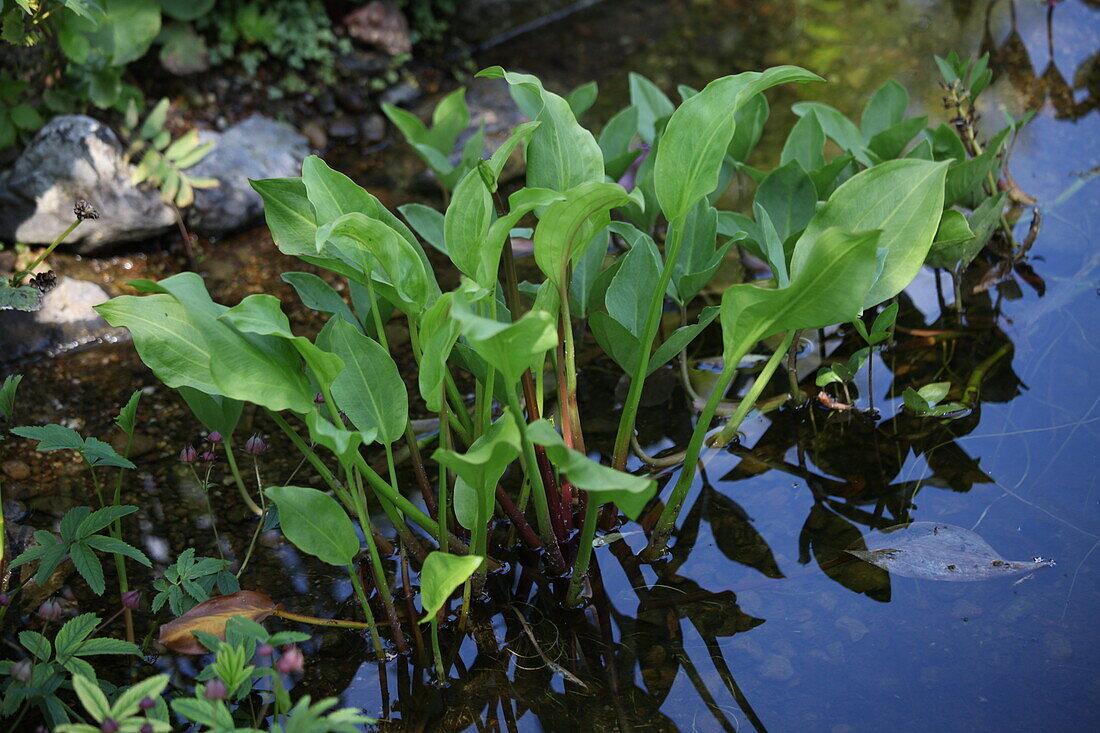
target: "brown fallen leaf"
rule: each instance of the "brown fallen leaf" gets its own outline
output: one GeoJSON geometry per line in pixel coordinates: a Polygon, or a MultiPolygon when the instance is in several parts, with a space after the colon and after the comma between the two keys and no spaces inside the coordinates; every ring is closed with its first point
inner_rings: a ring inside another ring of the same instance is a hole
{"type": "Polygon", "coordinates": [[[191,632],[198,631],[208,632],[224,640],[226,623],[234,616],[241,616],[260,623],[278,610],[275,602],[265,594],[245,589],[229,595],[214,597],[199,604],[178,618],[161,626],[158,642],[175,652],[183,654],[203,654],[209,652],[191,632]]]}

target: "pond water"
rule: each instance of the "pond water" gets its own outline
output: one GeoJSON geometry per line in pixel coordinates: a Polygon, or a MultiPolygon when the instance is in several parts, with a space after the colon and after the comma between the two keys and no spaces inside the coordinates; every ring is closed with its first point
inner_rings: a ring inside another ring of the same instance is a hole
{"type": "MultiPolygon", "coordinates": [[[[1045,216],[1030,262],[1046,291],[1019,280],[964,298],[963,319],[942,308],[934,277],[925,272],[903,297],[898,345],[873,363],[874,384],[858,383],[861,407],[873,396],[879,419],[792,408],[750,418],[733,448],[711,452],[686,506],[669,560],[649,567],[631,559],[645,542],[636,525],[595,553],[604,592],[590,613],[556,613],[536,601],[528,580],[511,578],[513,605],[483,609],[458,648],[451,686],[440,688],[404,660],[378,664],[365,641],[348,632],[324,632],[313,645],[301,690],[339,695],[398,730],[770,730],[857,731],[942,729],[1085,730],[1098,727],[1100,673],[1095,617],[1100,602],[1100,519],[1096,454],[1100,429],[1100,395],[1092,376],[1100,341],[1100,209],[1099,6],[1085,0],[1065,0],[1049,12],[1038,0],[980,2],[929,0],[607,1],[481,54],[476,63],[529,70],[560,90],[597,78],[602,94],[591,116],[601,120],[625,101],[627,71],[643,72],[667,91],[745,69],[796,63],[827,77],[829,85],[783,87],[770,95],[773,112],[759,155],[772,159],[793,120],[778,111],[801,99],[820,99],[855,117],[871,90],[893,77],[910,89],[913,110],[944,118],[932,55],[990,50],[998,76],[980,111],[989,121],[1034,106],[1040,112],[1019,136],[1009,167],[1020,187],[1038,200],[1045,216]],[[862,534],[909,520],[934,521],[974,530],[1007,559],[1055,558],[1057,566],[1014,578],[967,584],[914,580],[833,561],[862,534]],[[980,406],[966,417],[942,423],[899,415],[901,387],[935,376],[961,383],[983,377],[980,406]]],[[[123,343],[27,367],[21,422],[75,417],[89,434],[107,434],[109,407],[144,385],[142,479],[129,498],[144,507],[143,546],[160,562],[189,546],[213,556],[214,544],[199,494],[172,458],[198,431],[123,343]]],[[[243,581],[298,611],[353,615],[347,582],[267,536],[243,581]]],[[[275,254],[262,231],[205,247],[202,268],[223,303],[265,289],[294,300],[272,274],[299,267],[275,254]]],[[[31,510],[29,525],[86,497],[76,465],[54,456],[24,455],[34,474],[14,489],[31,510]]],[[[641,416],[641,439],[650,455],[685,443],[691,419],[680,390],[672,388],[641,416]]],[[[396,147],[358,165],[359,178],[389,204],[402,204],[410,158],[396,147]]],[[[614,379],[590,367],[585,412],[595,447],[604,445],[614,379]]],[[[164,256],[79,263],[109,280],[161,275],[176,266],[164,256]]],[[[250,524],[228,488],[216,496],[221,534],[248,536],[250,524]]],[[[277,440],[264,474],[289,474],[277,440]]],[[[193,663],[165,656],[157,665],[168,670],[193,663]]],[[[697,357],[717,356],[716,344],[704,340],[697,357]]],[[[296,322],[310,327],[309,315],[295,311],[296,322]]]]}

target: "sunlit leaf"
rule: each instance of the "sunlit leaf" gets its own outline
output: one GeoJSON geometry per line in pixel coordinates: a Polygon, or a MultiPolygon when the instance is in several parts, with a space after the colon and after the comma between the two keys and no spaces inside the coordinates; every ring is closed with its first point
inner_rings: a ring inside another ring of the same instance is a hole
{"type": "Polygon", "coordinates": [[[185,654],[204,654],[209,651],[193,636],[193,631],[204,631],[224,640],[226,623],[234,616],[241,616],[256,622],[261,622],[275,612],[277,607],[273,600],[265,594],[253,591],[243,590],[232,594],[215,597],[200,603],[178,618],[161,626],[158,637],[159,643],[178,653],[185,654]]]}

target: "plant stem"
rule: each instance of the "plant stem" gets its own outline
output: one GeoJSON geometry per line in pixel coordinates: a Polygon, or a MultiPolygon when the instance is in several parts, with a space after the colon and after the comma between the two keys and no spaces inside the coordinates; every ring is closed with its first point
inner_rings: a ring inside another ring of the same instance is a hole
{"type": "MultiPolygon", "coordinates": [[[[712,443],[712,447],[722,447],[730,442],[747,414],[755,405],[760,395],[774,374],[793,342],[795,336],[794,332],[789,332],[763,368],[745,397],[740,403],[728,422],[712,443]]],[[[793,386],[797,390],[797,383],[793,386]]]]}
{"type": "Polygon", "coordinates": [[[288,620],[320,626],[355,629],[373,629],[376,624],[340,619],[321,618],[289,612],[281,609],[275,609],[274,614],[288,620]]]}
{"type": "MultiPolygon", "coordinates": [[[[372,641],[375,651],[379,658],[384,658],[385,655],[375,620],[371,611],[366,593],[358,576],[358,573],[354,565],[349,564],[347,568],[355,592],[359,599],[365,615],[367,619],[367,625],[371,632],[372,641]]],[[[284,613],[279,612],[278,615],[286,617],[284,613]]]]}
{"type": "MultiPolygon", "coordinates": [[[[119,554],[115,554],[115,563],[119,586],[120,597],[129,590],[128,577],[125,562],[125,557],[119,554]]],[[[127,641],[131,643],[135,641],[132,611],[129,607],[124,606],[124,619],[127,641]]],[[[121,502],[121,490],[122,480],[125,469],[120,468],[117,477],[113,498],[113,506],[119,506],[121,502]]],[[[116,519],[113,524],[113,536],[117,539],[122,540],[121,519],[116,519]]],[[[126,446],[122,456],[128,459],[132,448],[133,436],[128,432],[126,446]]],[[[0,543],[4,542],[2,529],[0,527],[0,543]]],[[[2,564],[2,554],[0,554],[0,564],[2,564]]]]}
{"type": "Polygon", "coordinates": [[[628,394],[623,406],[614,449],[613,467],[619,470],[625,470],[630,444],[630,438],[633,433],[646,376],[648,372],[648,364],[653,343],[659,327],[664,303],[664,298],[683,239],[683,229],[687,215],[683,215],[670,224],[671,236],[665,247],[665,263],[648,311],[640,344],[638,364],[632,375],[628,394]]]}
{"type": "Polygon", "coordinates": [[[534,449],[527,432],[527,425],[515,394],[509,390],[508,395],[508,405],[519,428],[526,472],[532,487],[541,540],[548,553],[549,560],[555,572],[564,573],[567,568],[559,546],[557,537],[552,528],[546,490],[536,459],[534,449]]]}
{"type": "Polygon", "coordinates": [[[23,278],[32,273],[36,267],[44,261],[67,237],[81,222],[82,218],[76,218],[71,225],[40,254],[28,267],[13,275],[10,282],[13,287],[18,287],[22,282],[23,278]]]}
{"type": "Polygon", "coordinates": [[[592,554],[594,537],[598,522],[599,508],[598,504],[589,493],[586,497],[583,523],[577,553],[573,568],[573,574],[571,578],[566,598],[566,605],[573,606],[579,602],[581,589],[584,578],[587,573],[592,554]]]}
{"type": "Polygon", "coordinates": [[[254,501],[250,496],[244,483],[233,453],[231,436],[227,435],[224,438],[224,442],[227,460],[236,485],[248,509],[254,514],[261,515],[263,511],[254,501]]]}

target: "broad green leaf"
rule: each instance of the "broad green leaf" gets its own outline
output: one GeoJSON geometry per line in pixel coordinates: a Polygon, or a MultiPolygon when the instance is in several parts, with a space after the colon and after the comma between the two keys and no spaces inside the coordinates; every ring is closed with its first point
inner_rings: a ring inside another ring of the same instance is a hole
{"type": "Polygon", "coordinates": [[[229,398],[219,394],[209,394],[187,386],[182,386],[177,389],[192,412],[208,431],[217,431],[225,438],[229,438],[233,433],[243,411],[243,402],[229,398]]]}
{"type": "Polygon", "coordinates": [[[621,177],[632,160],[624,158],[630,153],[630,144],[633,140],[638,126],[639,112],[638,107],[632,104],[619,112],[611,118],[603,128],[598,138],[598,142],[604,158],[606,172],[614,181],[621,177]],[[611,166],[613,161],[618,161],[613,169],[611,166]]]}
{"type": "Polygon", "coordinates": [[[667,220],[672,221],[687,213],[699,200],[715,190],[726,151],[733,137],[735,122],[734,118],[741,105],[757,94],[777,84],[794,81],[809,81],[822,80],[818,76],[797,67],[781,66],[762,72],[749,72],[712,81],[698,94],[685,101],[671,116],[657,148],[654,173],[657,199],[667,220]]]}
{"type": "Polygon", "coordinates": [[[735,131],[727,150],[727,154],[735,161],[742,163],[746,161],[759,141],[770,113],[770,108],[766,98],[762,93],[754,96],[746,101],[737,112],[735,116],[735,131]]]}
{"type": "Polygon", "coordinates": [[[778,287],[783,288],[789,284],[788,264],[784,244],[780,238],[766,210],[758,204],[754,204],[754,213],[763,238],[762,243],[765,261],[769,264],[778,287]]]}
{"type": "MultiPolygon", "coordinates": [[[[30,285],[23,285],[13,288],[7,280],[0,279],[0,311],[7,310],[16,310],[24,312],[38,312],[42,306],[42,292],[30,285]]],[[[3,142],[2,132],[4,120],[0,117],[0,143],[3,142]]]]}
{"type": "Polygon", "coordinates": [[[683,226],[684,230],[679,255],[673,266],[673,271],[670,283],[670,293],[681,305],[689,302],[709,280],[720,264],[728,249],[728,245],[715,249],[718,213],[708,202],[702,201],[694,207],[682,223],[678,222],[674,226],[683,226]]]}
{"type": "Polygon", "coordinates": [[[827,229],[837,227],[852,231],[882,230],[878,246],[886,250],[883,269],[868,294],[864,306],[869,307],[893,297],[908,285],[923,264],[936,232],[944,202],[944,186],[947,164],[908,159],[885,162],[854,176],[839,187],[822,208],[818,210],[797,243],[792,261],[792,277],[812,248],[798,246],[816,240],[827,229]]]}
{"type": "Polygon", "coordinates": [[[423,141],[443,154],[449,156],[453,151],[459,135],[465,130],[469,123],[469,112],[465,97],[466,87],[460,87],[447,95],[441,100],[433,111],[432,126],[424,136],[423,141]]]}
{"type": "Polygon", "coordinates": [[[531,136],[527,149],[527,186],[565,192],[584,182],[602,181],[604,176],[603,158],[599,146],[591,133],[578,124],[568,102],[560,96],[544,89],[540,81],[532,75],[507,72],[498,65],[479,72],[477,77],[502,78],[513,88],[513,93],[520,91],[539,103],[538,112],[532,118],[541,123],[531,136]]]}
{"type": "Polygon", "coordinates": [[[780,165],[786,166],[793,161],[800,163],[804,171],[815,171],[825,165],[823,150],[825,143],[825,133],[816,113],[812,111],[800,117],[793,127],[786,140],[781,154],[780,165]]]}
{"type": "Polygon", "coordinates": [[[650,145],[654,143],[658,123],[673,114],[675,107],[666,95],[652,82],[640,74],[630,72],[628,76],[631,104],[637,111],[637,131],[642,140],[650,145]]]}
{"type": "Polygon", "coordinates": [[[139,509],[135,506],[129,505],[111,505],[92,512],[81,520],[72,533],[71,537],[82,539],[105,528],[117,520],[134,513],[139,509]]]}
{"type": "Polygon", "coordinates": [[[720,306],[708,306],[701,311],[696,323],[687,325],[677,328],[653,354],[650,359],[647,369],[647,375],[666,363],[684,349],[712,322],[719,316],[720,306]]]}
{"type": "Polygon", "coordinates": [[[292,486],[275,486],[265,489],[265,494],[277,504],[282,532],[299,549],[332,565],[349,566],[359,550],[359,540],[351,520],[337,501],[323,492],[311,488],[292,486]]]}
{"type": "Polygon", "coordinates": [[[969,264],[987,244],[995,229],[1000,223],[1000,218],[1007,192],[1002,192],[997,195],[986,199],[971,215],[968,220],[958,221],[963,216],[953,209],[946,209],[935,242],[929,251],[926,262],[929,266],[954,271],[969,264]]]}
{"type": "MultiPolygon", "coordinates": [[[[785,242],[792,235],[804,229],[814,215],[817,201],[817,192],[813,182],[798,159],[794,159],[769,173],[759,186],[755,198],[755,203],[761,205],[767,213],[781,242],[785,242]]],[[[803,120],[817,118],[812,115],[807,115],[803,120]]]]}
{"type": "Polygon", "coordinates": [[[424,561],[420,576],[421,586],[421,603],[426,614],[421,623],[433,620],[453,592],[464,583],[481,565],[485,558],[475,555],[454,555],[433,550],[424,561]]]}
{"type": "Polygon", "coordinates": [[[281,274],[281,279],[289,284],[294,288],[304,305],[314,310],[331,315],[337,315],[354,325],[358,325],[358,321],[349,306],[336,290],[321,278],[313,273],[303,272],[285,272],[281,274]]]}
{"type": "Polygon", "coordinates": [[[506,324],[474,314],[464,300],[456,298],[452,305],[451,312],[461,325],[461,330],[471,348],[485,361],[504,375],[506,385],[517,384],[523,372],[541,362],[545,352],[557,344],[557,332],[554,316],[544,311],[530,311],[512,324],[506,324]]]}
{"type": "MultiPolygon", "coordinates": [[[[462,273],[480,283],[478,276],[481,259],[481,250],[494,217],[492,196],[478,170],[470,170],[456,185],[444,219],[444,238],[447,243],[449,257],[462,273]]],[[[492,276],[494,281],[497,275],[494,269],[492,276]]]]}
{"type": "Polygon", "coordinates": [[[606,307],[609,315],[640,341],[649,309],[654,297],[661,297],[657,291],[663,263],[654,243],[648,236],[642,235],[622,258],[622,264],[613,278],[605,296],[606,307]]]}
{"type": "Polygon", "coordinates": [[[636,372],[641,350],[639,339],[632,334],[626,327],[609,315],[601,311],[591,313],[589,323],[591,329],[596,340],[607,355],[611,357],[628,375],[636,372]]]}
{"type": "Polygon", "coordinates": [[[70,557],[76,570],[88,585],[89,589],[96,595],[102,595],[105,589],[105,582],[102,565],[92,550],[83,544],[75,544],[70,549],[70,557]]]}
{"type": "Polygon", "coordinates": [[[80,453],[90,466],[111,466],[128,469],[137,468],[133,463],[119,454],[110,444],[93,437],[85,438],[85,444],[80,453]]]}
{"type": "Polygon", "coordinates": [[[134,286],[157,294],[144,297],[121,296],[95,308],[111,325],[127,327],[132,333],[137,350],[144,363],[169,387],[189,386],[209,394],[222,394],[234,399],[253,402],[275,410],[291,409],[302,414],[312,407],[314,393],[301,369],[297,351],[284,339],[241,333],[217,318],[229,309],[212,301],[200,276],[186,271],[158,282],[132,281],[134,286]]]}
{"type": "Polygon", "coordinates": [[[986,194],[984,187],[987,183],[990,175],[997,179],[1003,162],[1000,155],[1006,142],[1009,129],[1005,128],[994,137],[979,156],[969,159],[965,159],[949,168],[946,182],[945,207],[960,204],[975,208],[986,194]]]}
{"type": "Polygon", "coordinates": [[[553,203],[544,212],[535,230],[534,243],[536,263],[550,281],[560,284],[569,266],[606,222],[602,221],[610,209],[632,203],[640,203],[639,199],[629,194],[619,185],[601,182],[587,182],[567,191],[564,200],[553,203]],[[597,220],[597,226],[590,224],[590,220],[597,220]]]}
{"type": "Polygon", "coordinates": [[[419,365],[418,382],[420,393],[430,411],[439,412],[442,399],[441,390],[447,374],[447,362],[459,335],[460,327],[458,322],[450,316],[453,293],[444,293],[424,314],[421,320],[419,335],[422,352],[419,365]]]}
{"type": "Polygon", "coordinates": [[[851,154],[861,163],[865,165],[873,165],[864,148],[864,141],[859,128],[840,112],[831,106],[817,102],[804,101],[792,105],[792,112],[801,117],[811,113],[815,114],[826,135],[844,150],[851,154]]]}
{"type": "Polygon", "coordinates": [[[598,87],[596,81],[591,81],[575,88],[566,95],[566,99],[575,118],[579,119],[596,101],[598,94],[598,87]]]}
{"type": "Polygon", "coordinates": [[[505,470],[520,454],[520,433],[510,413],[506,413],[492,424],[489,429],[472,444],[467,452],[463,454],[452,450],[440,449],[433,454],[433,459],[455,473],[460,478],[455,488],[455,516],[465,529],[473,530],[476,526],[485,526],[491,518],[496,486],[505,470]]]}
{"type": "Polygon", "coordinates": [[[557,469],[575,486],[586,491],[592,495],[589,500],[614,503],[629,519],[637,519],[657,488],[656,481],[651,478],[632,475],[597,463],[580,452],[567,447],[562,438],[545,419],[532,422],[527,428],[528,436],[532,441],[545,447],[548,456],[557,469]]]}
{"type": "Polygon", "coordinates": [[[537,121],[531,121],[520,125],[514,128],[511,135],[493,153],[488,163],[489,168],[492,174],[494,183],[498,180],[514,149],[522,144],[525,148],[534,132],[542,124],[537,121]]]}
{"type": "Polygon", "coordinates": [[[165,674],[160,674],[140,681],[126,689],[116,700],[111,709],[112,716],[118,719],[122,719],[137,714],[142,699],[146,697],[155,700],[159,698],[168,684],[170,678],[165,674]]]}
{"type": "Polygon", "coordinates": [[[398,129],[410,144],[427,144],[427,129],[425,125],[418,117],[403,109],[387,103],[382,103],[382,111],[386,116],[398,129]]]}
{"type": "Polygon", "coordinates": [[[18,634],[20,644],[39,660],[44,662],[49,660],[52,655],[52,647],[50,642],[46,637],[39,633],[34,631],[20,631],[18,634]]]}
{"type": "Polygon", "coordinates": [[[367,433],[376,432],[378,441],[391,443],[403,436],[408,419],[408,399],[404,384],[396,365],[386,349],[341,319],[333,319],[326,327],[323,345],[342,359],[345,366],[332,384],[332,395],[337,405],[360,431],[367,433]]]}
{"type": "Polygon", "coordinates": [[[316,443],[324,446],[333,452],[344,466],[352,465],[361,445],[368,445],[374,441],[377,435],[376,431],[365,432],[348,430],[334,424],[315,410],[307,414],[306,423],[312,440],[316,443]]]}
{"type": "Polygon", "coordinates": [[[927,117],[916,117],[904,120],[875,135],[868,143],[867,148],[881,159],[886,160],[901,156],[905,149],[912,140],[925,129],[927,117]]]}
{"type": "Polygon", "coordinates": [[[895,80],[889,80],[875,92],[864,108],[861,120],[861,133],[864,140],[868,142],[876,135],[900,123],[903,119],[909,103],[909,95],[905,88],[895,80]]]}
{"type": "Polygon", "coordinates": [[[576,259],[569,290],[570,296],[575,302],[574,308],[577,316],[586,318],[591,307],[597,307],[604,298],[597,296],[597,289],[609,245],[609,230],[605,228],[600,230],[585,247],[576,259]]]}
{"type": "Polygon", "coordinates": [[[318,228],[316,236],[316,250],[319,254],[328,243],[341,253],[341,259],[355,267],[362,275],[372,277],[389,286],[406,313],[416,317],[433,300],[437,290],[420,256],[419,248],[411,245],[386,223],[359,213],[347,213],[318,228]]]}
{"type": "Polygon", "coordinates": [[[267,294],[254,294],[247,297],[238,304],[221,314],[218,319],[232,324],[234,328],[244,333],[275,337],[286,341],[295,349],[308,366],[313,376],[323,389],[327,389],[344,367],[342,360],[337,356],[321,349],[308,339],[293,335],[288,319],[281,309],[279,299],[267,294]]]}
{"type": "Polygon", "coordinates": [[[723,334],[725,364],[736,364],[757,341],[782,331],[818,328],[851,321],[860,313],[877,269],[876,249],[881,235],[878,231],[851,233],[832,227],[811,240],[799,240],[792,262],[790,286],[779,290],[768,290],[752,284],[732,285],[723,295],[720,316],[723,334]]]}
{"type": "Polygon", "coordinates": [[[142,551],[123,541],[105,535],[92,535],[83,540],[87,546],[98,551],[121,555],[131,558],[147,567],[151,567],[151,561],[142,551]]]}
{"type": "Polygon", "coordinates": [[[448,254],[444,233],[445,215],[435,209],[420,203],[411,203],[398,207],[398,209],[412,228],[420,237],[434,248],[444,254],[448,254]]]}
{"type": "Polygon", "coordinates": [[[159,5],[145,0],[98,0],[104,14],[97,16],[98,23],[73,15],[62,14],[61,24],[86,36],[90,48],[101,54],[108,66],[121,67],[140,58],[150,47],[161,28],[161,14],[159,5]]]}
{"type": "MultiPolygon", "coordinates": [[[[281,252],[289,255],[314,254],[315,248],[317,221],[302,178],[281,178],[277,179],[249,180],[250,185],[263,198],[265,219],[274,241],[281,252]]],[[[310,162],[308,157],[302,168],[310,162]]]]}

